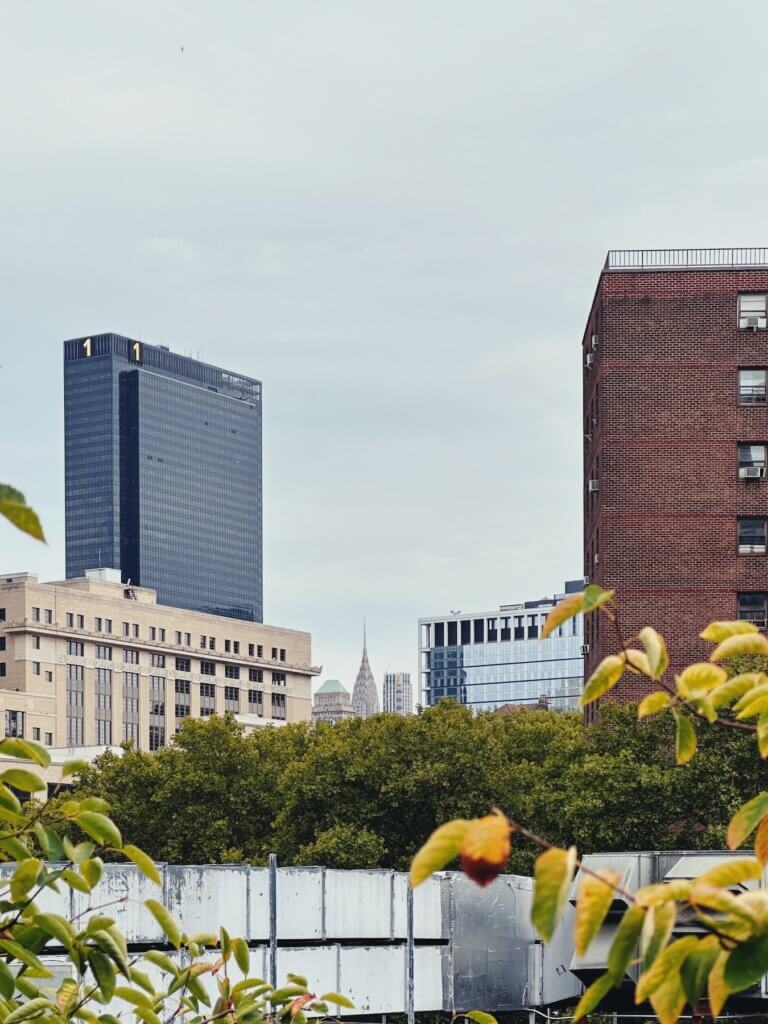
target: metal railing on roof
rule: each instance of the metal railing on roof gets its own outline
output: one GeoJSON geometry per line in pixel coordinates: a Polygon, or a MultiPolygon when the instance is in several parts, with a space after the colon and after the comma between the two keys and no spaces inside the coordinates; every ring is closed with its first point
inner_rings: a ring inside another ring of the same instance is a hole
{"type": "Polygon", "coordinates": [[[605,269],[645,269],[727,267],[768,266],[768,247],[751,247],[737,248],[728,247],[724,248],[678,249],[644,249],[610,250],[606,256],[605,269]]]}

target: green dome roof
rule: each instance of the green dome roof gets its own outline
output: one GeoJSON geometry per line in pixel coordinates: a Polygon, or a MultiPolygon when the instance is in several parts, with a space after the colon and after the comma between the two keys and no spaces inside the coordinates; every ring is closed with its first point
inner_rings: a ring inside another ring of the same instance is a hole
{"type": "Polygon", "coordinates": [[[338,679],[328,679],[318,688],[317,693],[348,693],[348,692],[338,679]]]}

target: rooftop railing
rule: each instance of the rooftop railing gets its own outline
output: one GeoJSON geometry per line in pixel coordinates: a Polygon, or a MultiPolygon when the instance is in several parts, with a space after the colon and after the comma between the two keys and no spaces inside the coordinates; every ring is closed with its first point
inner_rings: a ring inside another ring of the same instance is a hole
{"type": "Polygon", "coordinates": [[[605,269],[662,269],[727,267],[768,266],[768,247],[748,247],[744,248],[660,249],[609,250],[606,258],[605,269]]]}

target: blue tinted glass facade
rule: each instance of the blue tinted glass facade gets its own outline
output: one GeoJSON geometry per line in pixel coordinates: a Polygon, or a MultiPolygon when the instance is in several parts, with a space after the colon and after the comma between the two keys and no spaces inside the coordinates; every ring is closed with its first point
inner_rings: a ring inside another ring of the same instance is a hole
{"type": "MultiPolygon", "coordinates": [[[[563,624],[546,640],[541,640],[541,630],[548,613],[554,605],[554,599],[500,607],[497,611],[453,618],[420,619],[420,654],[421,698],[426,705],[434,705],[444,698],[451,698],[478,711],[491,710],[506,704],[535,707],[542,698],[553,710],[576,710],[582,688],[584,656],[582,615],[563,624]]],[[[567,593],[584,586],[580,580],[567,585],[567,593]]]]}
{"type": "Polygon", "coordinates": [[[82,576],[86,569],[109,566],[120,569],[123,581],[156,589],[160,603],[262,622],[262,529],[261,384],[257,381],[114,334],[64,342],[67,578],[82,576]]]}

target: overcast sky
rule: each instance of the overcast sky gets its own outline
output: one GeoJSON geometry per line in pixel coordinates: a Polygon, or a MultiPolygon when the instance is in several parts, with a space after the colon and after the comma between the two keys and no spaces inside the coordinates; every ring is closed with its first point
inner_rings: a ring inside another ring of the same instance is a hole
{"type": "Polygon", "coordinates": [[[768,4],[750,3],[466,0],[223,0],[5,1],[0,15],[0,478],[21,487],[42,515],[50,543],[44,548],[0,526],[0,572],[26,569],[57,579],[64,573],[61,339],[110,330],[193,354],[264,381],[265,621],[312,630],[315,661],[351,687],[359,663],[363,615],[367,616],[370,660],[379,684],[384,670],[416,670],[417,617],[453,609],[478,610],[550,593],[581,572],[580,336],[607,248],[766,244],[768,4]]]}

